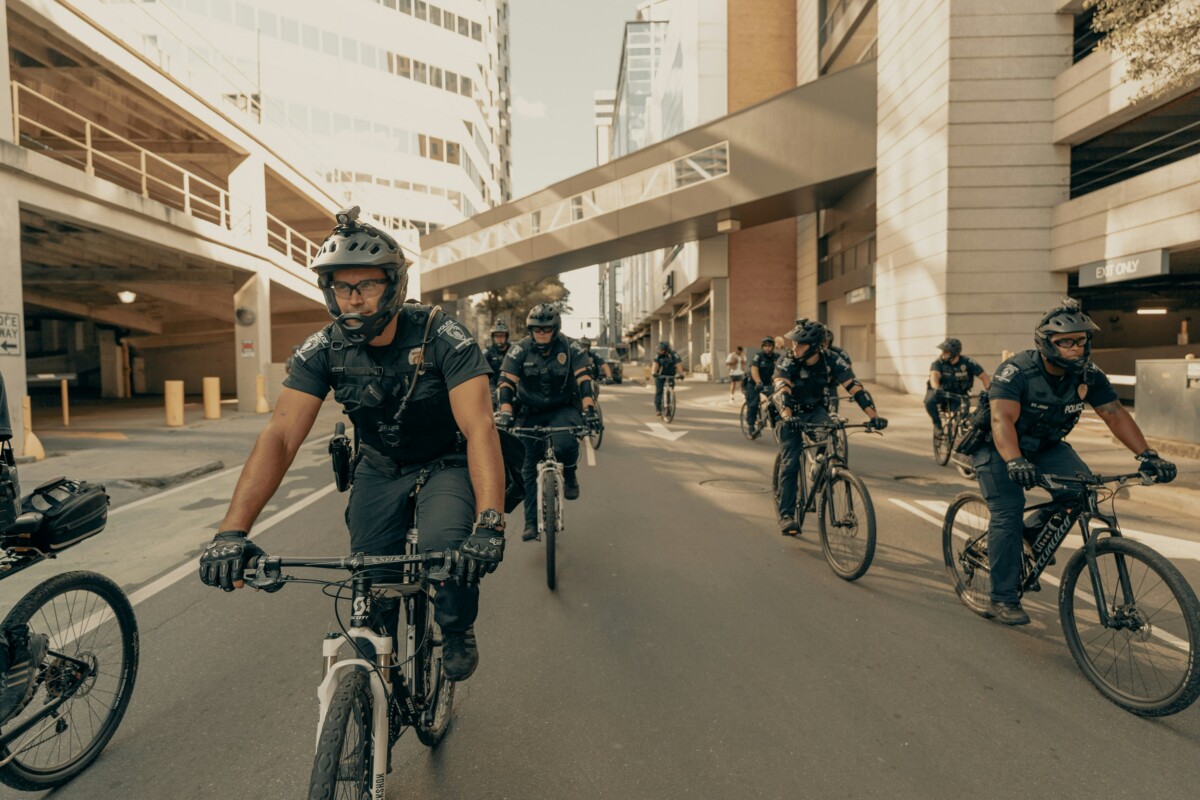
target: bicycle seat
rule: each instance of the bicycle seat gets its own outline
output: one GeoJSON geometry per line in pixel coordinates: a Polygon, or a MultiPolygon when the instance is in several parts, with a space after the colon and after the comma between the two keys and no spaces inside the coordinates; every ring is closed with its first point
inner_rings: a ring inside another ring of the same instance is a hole
{"type": "Polygon", "coordinates": [[[36,532],[39,528],[43,519],[43,515],[41,512],[31,511],[18,516],[14,521],[3,533],[8,536],[30,534],[36,532]]]}

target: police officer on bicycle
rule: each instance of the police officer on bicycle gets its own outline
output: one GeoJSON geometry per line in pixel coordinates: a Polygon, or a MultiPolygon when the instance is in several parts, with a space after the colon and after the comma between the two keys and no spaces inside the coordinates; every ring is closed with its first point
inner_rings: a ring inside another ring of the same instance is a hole
{"type": "Polygon", "coordinates": [[[592,351],[591,348],[592,343],[589,337],[582,337],[577,341],[584,354],[585,358],[589,364],[589,374],[593,380],[607,384],[611,383],[611,369],[602,357],[592,351]]]}
{"type": "Polygon", "coordinates": [[[937,346],[941,352],[939,358],[931,363],[924,404],[928,414],[933,421],[935,437],[941,435],[941,419],[939,413],[939,392],[944,392],[951,396],[942,398],[956,410],[963,397],[970,394],[975,378],[979,378],[984,389],[987,390],[990,384],[990,378],[981,365],[973,359],[962,355],[962,342],[956,338],[948,338],[937,346]]]}
{"type": "Polygon", "coordinates": [[[656,355],[652,358],[652,376],[655,381],[655,395],[654,402],[657,416],[662,417],[663,390],[668,377],[675,377],[682,381],[682,372],[676,368],[681,363],[681,359],[677,352],[672,349],[669,341],[664,340],[659,342],[656,355]]]}
{"type": "Polygon", "coordinates": [[[775,349],[775,341],[773,337],[767,336],[761,340],[761,348],[750,361],[750,373],[745,383],[744,394],[747,408],[746,413],[751,436],[757,435],[756,426],[758,422],[760,395],[765,394],[769,396],[772,390],[774,374],[780,355],[775,349]]]}
{"type": "MultiPolygon", "coordinates": [[[[832,421],[826,406],[827,394],[841,384],[868,417],[868,425],[875,430],[886,428],[887,420],[879,416],[872,397],[857,380],[849,365],[839,357],[823,349],[826,329],[821,323],[798,319],[795,329],[785,335],[792,343],[792,351],[779,360],[775,374],[773,399],[783,418],[805,423],[826,424],[832,421]]],[[[803,431],[798,427],[787,425],[781,431],[781,440],[779,516],[781,534],[794,536],[801,532],[793,515],[797,504],[798,472],[801,467],[804,443],[803,431]]]]}
{"type": "Polygon", "coordinates": [[[489,378],[491,392],[493,400],[493,407],[497,406],[496,397],[496,391],[501,368],[509,348],[509,330],[507,324],[502,320],[496,320],[490,332],[491,344],[485,349],[484,355],[492,372],[489,378]]]}
{"type": "MultiPolygon", "coordinates": [[[[444,670],[454,682],[468,679],[479,661],[473,626],[478,611],[478,578],[495,570],[504,552],[504,476],[500,445],[488,397],[488,364],[464,326],[440,310],[403,302],[410,264],[390,235],[358,220],[358,207],[342,211],[311,265],[333,321],[304,342],[277,401],[274,414],[258,438],[239,479],[219,532],[199,559],[203,582],[230,591],[241,587],[247,561],[263,552],[247,538],[250,528],[279,485],[309,431],[330,388],[352,422],[360,442],[346,515],[352,552],[379,555],[403,554],[407,522],[416,519],[422,552],[458,548],[465,560],[467,581],[440,586],[433,600],[436,619],[444,634],[444,670]]],[[[394,636],[397,620],[383,618],[394,636]]]]}
{"type": "MultiPolygon", "coordinates": [[[[987,548],[991,573],[991,607],[988,615],[1005,625],[1023,625],[1031,621],[1020,603],[1024,492],[1037,486],[1042,473],[1074,475],[1091,472],[1065,439],[1077,422],[1086,403],[1092,406],[1117,439],[1136,455],[1142,471],[1165,483],[1174,479],[1177,468],[1150,449],[1139,427],[1121,404],[1107,376],[1089,360],[1093,332],[1100,329],[1081,310],[1078,302],[1067,298],[1062,305],[1049,311],[1036,326],[1034,340],[1036,348],[1017,354],[1000,365],[990,386],[990,440],[972,454],[972,462],[990,513],[987,548]]],[[[1058,491],[1055,497],[1070,496],[1070,492],[1058,491]]]]}
{"type": "MultiPolygon", "coordinates": [[[[503,365],[498,389],[500,406],[495,419],[501,428],[511,428],[516,421],[521,426],[567,427],[580,425],[581,418],[576,406],[577,399],[582,403],[582,422],[591,430],[601,425],[594,405],[592,380],[589,371],[591,361],[577,344],[573,344],[561,332],[561,315],[551,304],[539,304],[529,312],[526,322],[530,335],[512,345],[503,365]],[[514,415],[514,400],[519,404],[519,413],[514,415]]],[[[523,475],[526,492],[524,504],[525,526],[522,539],[528,541],[537,538],[537,465],[545,449],[526,441],[523,475]]],[[[569,501],[578,498],[580,490],[577,472],[580,440],[568,433],[558,433],[551,436],[556,457],[563,465],[564,495],[569,501]]]]}

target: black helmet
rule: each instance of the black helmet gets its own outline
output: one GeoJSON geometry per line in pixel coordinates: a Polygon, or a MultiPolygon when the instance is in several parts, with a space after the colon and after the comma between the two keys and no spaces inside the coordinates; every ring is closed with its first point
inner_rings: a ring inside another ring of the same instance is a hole
{"type": "Polygon", "coordinates": [[[1082,372],[1089,363],[1092,333],[1101,329],[1081,310],[1079,301],[1068,297],[1062,299],[1062,305],[1047,312],[1035,329],[1035,344],[1038,351],[1049,363],[1072,372],[1082,372]],[[1050,339],[1054,334],[1087,333],[1087,341],[1082,357],[1075,359],[1065,358],[1050,339]]]}
{"type": "Polygon", "coordinates": [[[581,337],[578,341],[580,346],[586,348],[590,348],[592,343],[589,337],[581,337]]]}
{"type": "Polygon", "coordinates": [[[528,314],[526,321],[527,329],[536,326],[553,327],[553,332],[556,336],[561,330],[561,317],[559,311],[551,304],[543,303],[533,307],[528,314]]]}
{"type": "Polygon", "coordinates": [[[821,323],[800,318],[796,323],[796,327],[784,336],[794,342],[816,346],[822,345],[825,341],[826,327],[821,323]]]}
{"type": "Polygon", "coordinates": [[[491,335],[502,334],[508,335],[510,333],[507,324],[502,320],[497,320],[493,325],[490,333],[491,335]]]}
{"type": "Polygon", "coordinates": [[[406,293],[409,265],[395,240],[388,234],[358,220],[359,207],[355,206],[336,213],[337,225],[322,244],[310,267],[318,275],[318,285],[326,298],[327,309],[350,343],[359,344],[370,341],[380,335],[395,316],[406,293]],[[375,314],[342,313],[330,285],[333,273],[339,270],[365,267],[382,269],[388,282],[375,314]]]}
{"type": "Polygon", "coordinates": [[[775,342],[773,337],[769,336],[766,336],[761,339],[760,345],[763,346],[769,345],[774,346],[775,342]]]}
{"type": "Polygon", "coordinates": [[[670,350],[671,346],[669,341],[663,340],[658,343],[658,350],[670,350]]]}
{"type": "Polygon", "coordinates": [[[937,346],[940,351],[949,352],[953,358],[961,355],[962,349],[962,344],[960,340],[956,338],[947,338],[942,343],[937,346]]]}

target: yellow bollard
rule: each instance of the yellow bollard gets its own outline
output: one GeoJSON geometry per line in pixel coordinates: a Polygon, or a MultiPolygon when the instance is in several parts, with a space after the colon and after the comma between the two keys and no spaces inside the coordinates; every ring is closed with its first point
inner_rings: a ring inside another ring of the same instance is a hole
{"type": "Polygon", "coordinates": [[[221,418],[221,408],[220,377],[204,377],[202,382],[203,384],[203,394],[204,418],[213,420],[221,418]]]}
{"type": "Polygon", "coordinates": [[[69,404],[68,379],[61,379],[60,383],[63,426],[69,428],[69,404]]]}
{"type": "Polygon", "coordinates": [[[169,380],[164,382],[164,390],[166,423],[167,427],[182,427],[184,423],[184,382],[177,380],[169,380]]]}
{"type": "Polygon", "coordinates": [[[32,431],[31,399],[29,396],[24,396],[23,401],[24,435],[24,457],[32,456],[38,461],[43,460],[46,456],[44,448],[37,436],[32,431]]]}
{"type": "Polygon", "coordinates": [[[1013,357],[1014,355],[1013,351],[1007,350],[1003,350],[1001,354],[1001,360],[1005,361],[1013,357]]]}
{"type": "Polygon", "coordinates": [[[265,378],[262,374],[256,375],[256,402],[255,413],[266,413],[270,412],[270,407],[267,400],[265,378]]]}

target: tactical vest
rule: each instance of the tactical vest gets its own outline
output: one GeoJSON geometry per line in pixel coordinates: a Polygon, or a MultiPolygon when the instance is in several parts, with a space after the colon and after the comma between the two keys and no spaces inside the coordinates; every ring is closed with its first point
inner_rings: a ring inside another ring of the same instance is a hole
{"type": "Polygon", "coordinates": [[[553,339],[545,356],[538,354],[531,337],[519,356],[519,369],[517,391],[517,398],[523,408],[535,410],[547,410],[573,405],[575,394],[575,384],[571,370],[571,357],[570,346],[560,334],[553,339]]]}
{"type": "Polygon", "coordinates": [[[499,375],[501,371],[501,367],[509,349],[506,345],[504,350],[499,350],[494,343],[485,348],[484,355],[492,371],[492,373],[489,379],[492,386],[496,385],[499,375]]]}
{"type": "Polygon", "coordinates": [[[660,370],[658,374],[661,377],[668,377],[676,375],[677,364],[675,360],[676,355],[674,351],[669,351],[663,355],[656,355],[653,360],[659,365],[660,370]]]}
{"type": "Polygon", "coordinates": [[[830,362],[833,357],[827,353],[822,352],[816,364],[810,366],[802,362],[797,362],[795,371],[792,377],[793,385],[790,393],[793,404],[798,407],[810,409],[825,404],[830,385],[833,380],[830,362]]]}
{"type": "Polygon", "coordinates": [[[1078,422],[1084,408],[1087,395],[1092,388],[1097,374],[1095,367],[1089,363],[1081,376],[1066,374],[1056,390],[1043,369],[1036,351],[1030,350],[1014,356],[1009,363],[1019,368],[1026,381],[1025,393],[1016,426],[1021,451],[1038,451],[1065,438],[1078,422]]]}
{"type": "MultiPolygon", "coordinates": [[[[757,366],[762,384],[767,386],[771,385],[774,373],[779,357],[779,353],[774,352],[769,356],[760,351],[754,358],[752,362],[752,366],[757,366]]],[[[748,381],[753,381],[752,374],[748,377],[748,381]]]]}
{"type": "Polygon", "coordinates": [[[448,390],[442,376],[433,374],[432,359],[433,327],[428,324],[431,311],[430,307],[405,304],[401,310],[395,338],[388,348],[389,354],[398,355],[387,368],[377,364],[367,345],[348,344],[339,326],[332,324],[326,328],[330,341],[330,364],[335,398],[353,422],[362,442],[403,464],[425,463],[459,449],[460,434],[451,409],[448,390]],[[423,342],[425,347],[424,359],[419,359],[423,342]]]}
{"type": "Polygon", "coordinates": [[[963,393],[967,393],[973,385],[974,377],[970,372],[971,362],[968,358],[960,356],[959,364],[951,364],[947,362],[939,362],[937,370],[941,376],[941,388],[946,391],[963,393]]]}

